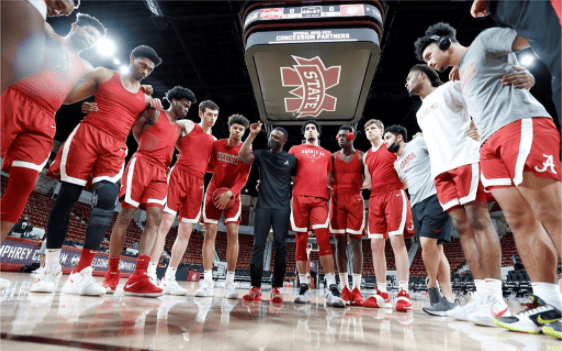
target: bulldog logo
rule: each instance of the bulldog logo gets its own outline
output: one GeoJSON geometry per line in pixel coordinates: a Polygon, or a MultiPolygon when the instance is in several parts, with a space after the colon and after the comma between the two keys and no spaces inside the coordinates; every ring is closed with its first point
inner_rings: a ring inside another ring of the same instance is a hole
{"type": "Polygon", "coordinates": [[[289,97],[284,99],[286,112],[291,112],[298,113],[297,118],[310,117],[318,117],[322,111],[335,111],[336,108],[337,98],[325,93],[328,89],[339,84],[341,66],[333,66],[327,69],[321,59],[317,56],[311,59],[307,59],[295,56],[291,56],[298,63],[292,67],[280,67],[281,72],[282,86],[287,87],[297,86],[290,93],[297,97],[289,97]]]}

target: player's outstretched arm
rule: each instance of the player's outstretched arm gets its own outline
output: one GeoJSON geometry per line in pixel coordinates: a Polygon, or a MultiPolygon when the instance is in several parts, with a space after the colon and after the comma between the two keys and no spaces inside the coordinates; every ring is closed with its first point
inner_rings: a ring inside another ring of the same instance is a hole
{"type": "Polygon", "coordinates": [[[110,70],[104,67],[99,67],[94,69],[88,74],[78,81],[66,98],[63,104],[67,105],[75,103],[83,100],[93,95],[101,84],[109,80],[113,75],[113,71],[110,70]]]}
{"type": "Polygon", "coordinates": [[[133,125],[132,129],[135,140],[139,143],[140,138],[141,134],[152,127],[158,120],[160,114],[158,110],[152,108],[148,108],[139,116],[133,125]]]}
{"type": "MultiPolygon", "coordinates": [[[[364,179],[361,188],[364,189],[364,188],[369,189],[371,186],[371,176],[368,169],[368,166],[365,165],[364,168],[364,179]]],[[[366,153],[365,156],[363,158],[363,164],[365,164],[366,153]]]]}
{"type": "Polygon", "coordinates": [[[263,124],[259,121],[250,125],[250,133],[242,146],[238,156],[239,160],[247,164],[253,164],[255,161],[255,157],[252,151],[251,146],[256,137],[261,130],[261,125],[263,124]]]}

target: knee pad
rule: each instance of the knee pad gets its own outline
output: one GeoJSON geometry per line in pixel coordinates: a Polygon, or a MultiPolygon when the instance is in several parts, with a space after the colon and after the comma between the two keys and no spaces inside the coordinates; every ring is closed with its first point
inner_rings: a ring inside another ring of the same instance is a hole
{"type": "Polygon", "coordinates": [[[305,261],[307,260],[307,256],[306,249],[308,241],[308,233],[296,233],[295,237],[296,243],[296,249],[295,260],[298,261],[305,261]]]}
{"type": "Polygon", "coordinates": [[[95,184],[94,183],[92,197],[92,209],[89,224],[91,226],[109,226],[112,219],[115,206],[115,202],[119,192],[119,188],[118,184],[103,181],[95,184]]]}
{"type": "Polygon", "coordinates": [[[323,229],[316,229],[315,232],[316,237],[319,249],[319,256],[330,255],[332,255],[332,251],[331,247],[329,234],[329,230],[325,228],[321,228],[323,229]]]}

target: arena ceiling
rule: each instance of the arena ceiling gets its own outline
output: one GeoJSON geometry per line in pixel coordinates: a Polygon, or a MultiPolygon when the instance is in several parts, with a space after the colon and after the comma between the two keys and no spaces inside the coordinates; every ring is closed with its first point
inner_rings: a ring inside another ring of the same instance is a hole
{"type": "MultiPolygon", "coordinates": [[[[169,89],[177,85],[188,87],[194,91],[199,101],[211,99],[220,105],[220,116],[212,133],[218,138],[228,137],[226,120],[232,113],[242,113],[252,122],[258,121],[259,115],[244,57],[241,21],[241,10],[249,1],[157,1],[164,16],[155,18],[149,10],[144,0],[134,1],[82,1],[79,11],[95,16],[108,28],[108,37],[116,43],[116,51],[113,56],[103,57],[95,48],[83,53],[83,57],[94,65],[117,69],[114,58],[127,63],[129,53],[134,47],[143,44],[153,47],[163,59],[163,63],[142,83],[154,85],[156,97],[161,97],[169,89]]],[[[410,68],[417,63],[413,53],[413,43],[430,25],[443,20],[457,28],[459,43],[467,45],[484,29],[496,25],[491,18],[475,20],[469,13],[472,1],[385,1],[384,33],[381,42],[381,55],[359,127],[369,118],[381,119],[385,125],[403,124],[411,134],[420,131],[414,117],[421,100],[409,97],[404,87],[405,79],[410,68]]],[[[80,103],[62,108],[57,115],[57,140],[64,141],[83,116],[80,112],[80,103]]],[[[550,77],[540,63],[535,63],[530,69],[537,78],[537,84],[531,92],[550,109],[550,77]]],[[[321,145],[333,152],[338,148],[334,138],[336,127],[324,127],[321,145]]],[[[66,35],[74,19],[73,15],[65,18],[48,20],[59,35],[66,35]]],[[[300,130],[296,127],[289,127],[290,139],[289,146],[300,143],[300,130]]],[[[361,133],[355,144],[358,149],[366,150],[370,145],[361,133]]],[[[257,138],[254,148],[266,148],[266,133],[257,138]]],[[[192,109],[187,117],[198,122],[197,109],[192,109]]],[[[253,189],[257,173],[254,169],[248,188],[253,189]]],[[[136,144],[130,137],[130,150],[135,150],[136,144]]],[[[442,80],[447,81],[447,74],[442,74],[442,80]]]]}

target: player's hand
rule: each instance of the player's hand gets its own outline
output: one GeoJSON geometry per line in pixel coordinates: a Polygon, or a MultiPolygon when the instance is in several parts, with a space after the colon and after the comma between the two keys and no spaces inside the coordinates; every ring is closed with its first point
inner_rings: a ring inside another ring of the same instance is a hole
{"type": "Polygon", "coordinates": [[[150,107],[153,108],[157,110],[163,110],[164,108],[162,103],[160,99],[156,98],[153,98],[150,103],[150,107]]]}
{"type": "Polygon", "coordinates": [[[256,122],[258,123],[254,123],[250,125],[250,134],[255,136],[261,131],[261,127],[262,125],[261,121],[256,122]]]}
{"type": "Polygon", "coordinates": [[[70,0],[45,0],[46,5],[47,9],[47,17],[57,17],[62,15],[66,16],[72,13],[74,9],[78,7],[75,2],[76,1],[70,0]]]}
{"type": "Polygon", "coordinates": [[[143,90],[146,95],[152,96],[154,91],[153,86],[151,85],[142,85],[143,90]]]}
{"type": "Polygon", "coordinates": [[[488,16],[487,5],[487,0],[474,0],[470,13],[475,18],[482,18],[488,16]]]}
{"type": "Polygon", "coordinates": [[[506,86],[509,85],[513,85],[520,90],[522,88],[529,89],[534,86],[535,82],[534,76],[525,68],[520,66],[514,65],[513,68],[517,71],[504,75],[501,80],[502,84],[506,86]]]}
{"type": "Polygon", "coordinates": [[[214,197],[213,202],[215,206],[218,209],[223,210],[233,196],[233,194],[231,190],[229,190],[225,192],[218,196],[214,197]]]}
{"type": "Polygon", "coordinates": [[[412,140],[420,136],[423,136],[423,133],[421,132],[419,132],[415,134],[412,138],[412,140]]]}
{"type": "Polygon", "coordinates": [[[96,103],[94,102],[84,102],[81,106],[81,111],[82,113],[87,114],[99,111],[99,109],[96,103]]]}
{"type": "Polygon", "coordinates": [[[449,75],[449,80],[453,82],[461,80],[460,79],[459,71],[458,67],[453,67],[449,75]]]}
{"type": "Polygon", "coordinates": [[[466,135],[477,142],[480,142],[480,136],[476,128],[473,124],[473,122],[472,121],[471,127],[466,133],[466,135]]]}

